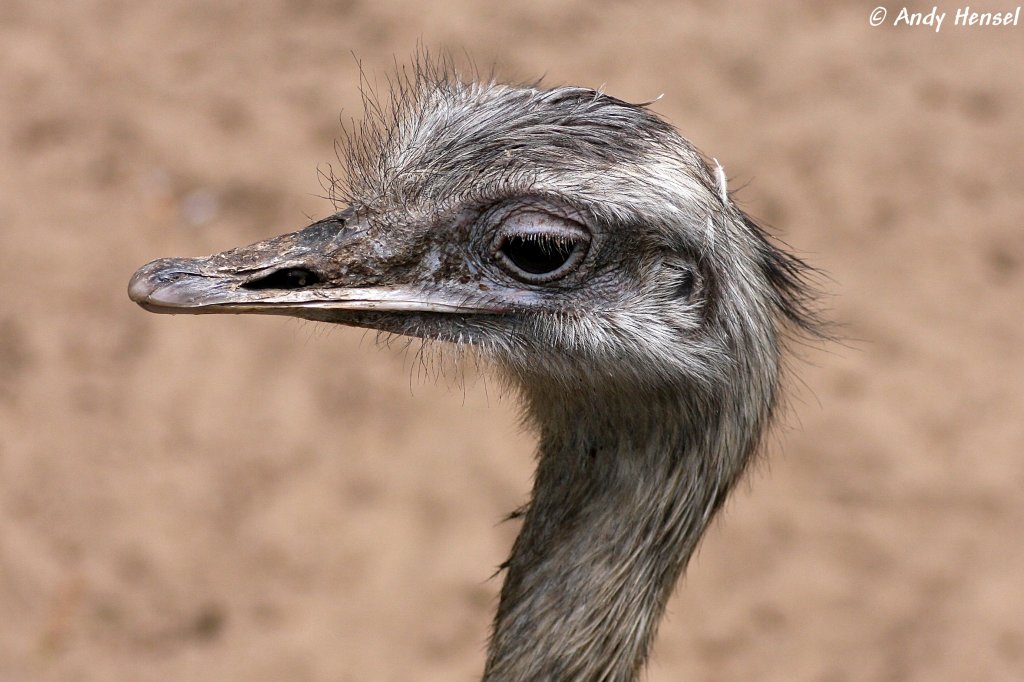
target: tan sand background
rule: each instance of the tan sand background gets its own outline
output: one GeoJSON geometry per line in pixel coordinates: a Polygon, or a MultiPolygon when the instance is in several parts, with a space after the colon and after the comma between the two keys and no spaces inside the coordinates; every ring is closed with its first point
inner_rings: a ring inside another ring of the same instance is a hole
{"type": "Polygon", "coordinates": [[[0,5],[0,680],[124,681],[245,680],[473,680],[479,671],[498,580],[488,578],[507,552],[517,527],[499,520],[526,499],[533,441],[516,426],[515,405],[468,370],[465,383],[423,378],[401,349],[379,350],[360,332],[272,318],[153,316],[130,304],[124,290],[133,269],[156,256],[206,254],[301,226],[331,211],[316,176],[333,158],[339,116],[359,116],[357,55],[380,78],[423,43],[492,63],[508,78],[602,86],[622,99],[647,100],[665,93],[655,108],[725,166],[743,204],[830,276],[828,308],[849,341],[807,354],[785,426],[708,536],[672,602],[646,679],[668,680],[1024,680],[1024,124],[1024,28],[952,27],[953,3],[942,31],[867,24],[874,3],[637,2],[266,0],[211,2],[1,0],[0,5]]]}

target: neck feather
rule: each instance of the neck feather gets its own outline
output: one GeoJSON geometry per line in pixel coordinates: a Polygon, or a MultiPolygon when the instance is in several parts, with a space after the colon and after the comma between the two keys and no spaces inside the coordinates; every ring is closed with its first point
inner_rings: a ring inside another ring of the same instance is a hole
{"type": "Polygon", "coordinates": [[[509,561],[483,679],[487,682],[523,680],[627,681],[637,679],[670,594],[707,525],[741,472],[756,443],[735,434],[758,432],[759,428],[732,428],[728,410],[701,408],[669,395],[595,412],[593,399],[587,405],[535,400],[529,409],[540,427],[540,451],[532,499],[509,561]]]}

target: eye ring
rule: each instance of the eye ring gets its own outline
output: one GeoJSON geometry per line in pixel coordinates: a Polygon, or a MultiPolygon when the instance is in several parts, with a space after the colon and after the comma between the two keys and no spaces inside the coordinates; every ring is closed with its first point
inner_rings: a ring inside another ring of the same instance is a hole
{"type": "Polygon", "coordinates": [[[512,276],[524,282],[540,284],[558,280],[571,273],[584,259],[589,249],[590,235],[580,227],[568,222],[561,225],[544,225],[518,226],[502,229],[491,245],[492,257],[512,276]]]}

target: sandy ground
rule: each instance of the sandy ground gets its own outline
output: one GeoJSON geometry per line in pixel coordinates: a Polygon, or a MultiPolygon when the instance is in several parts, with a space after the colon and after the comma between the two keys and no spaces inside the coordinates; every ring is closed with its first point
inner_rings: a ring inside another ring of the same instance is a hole
{"type": "Polygon", "coordinates": [[[507,552],[516,528],[499,520],[526,499],[533,441],[517,427],[514,403],[469,371],[464,382],[423,378],[400,349],[378,351],[360,332],[269,318],[191,318],[148,315],[127,301],[125,286],[135,268],[154,257],[208,253],[295,228],[329,212],[316,173],[332,161],[339,116],[359,116],[355,53],[380,76],[418,43],[467,54],[507,76],[592,85],[632,101],[664,96],[655,108],[727,168],[745,208],[772,224],[800,253],[830,274],[828,307],[848,342],[806,354],[785,426],[772,440],[769,455],[733,497],[677,592],[656,645],[647,680],[1024,680],[1024,190],[1024,28],[944,28],[869,27],[870,2],[766,4],[647,2],[390,3],[355,0],[256,0],[220,3],[3,0],[0,9],[0,681],[471,680],[478,674],[498,581],[488,578],[507,552]]]}

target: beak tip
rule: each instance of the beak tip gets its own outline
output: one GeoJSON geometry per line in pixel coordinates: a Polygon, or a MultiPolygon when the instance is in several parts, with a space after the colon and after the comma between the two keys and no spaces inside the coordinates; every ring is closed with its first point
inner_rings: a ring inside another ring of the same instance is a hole
{"type": "Polygon", "coordinates": [[[147,268],[142,268],[133,275],[128,285],[128,295],[131,300],[136,303],[141,304],[145,303],[153,292],[155,287],[151,279],[145,271],[147,268]]]}
{"type": "Polygon", "coordinates": [[[129,282],[127,291],[130,299],[148,310],[155,311],[159,308],[176,308],[187,307],[190,300],[187,295],[189,289],[184,284],[182,276],[191,274],[191,270],[183,259],[160,259],[147,264],[136,271],[129,282]]]}

